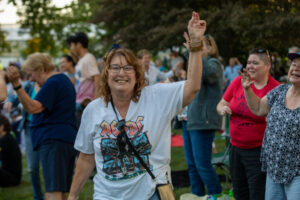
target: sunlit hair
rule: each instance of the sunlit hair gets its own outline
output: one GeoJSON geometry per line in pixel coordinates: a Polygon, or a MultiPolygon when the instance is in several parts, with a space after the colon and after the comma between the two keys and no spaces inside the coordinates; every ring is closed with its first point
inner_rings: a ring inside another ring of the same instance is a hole
{"type": "Polygon", "coordinates": [[[128,64],[129,65],[133,66],[135,68],[136,84],[133,91],[131,99],[135,102],[138,102],[139,99],[141,94],[142,89],[146,86],[146,80],[144,76],[144,72],[138,60],[132,51],[128,49],[124,48],[119,48],[121,49],[114,49],[110,51],[106,58],[105,63],[105,65],[102,74],[101,72],[100,86],[98,90],[99,90],[99,96],[104,98],[104,100],[106,104],[107,107],[111,97],[111,91],[109,87],[108,82],[109,66],[113,57],[116,56],[124,56],[128,64]]]}
{"type": "Polygon", "coordinates": [[[215,39],[210,35],[205,35],[203,41],[207,47],[211,47],[210,48],[208,52],[209,57],[210,56],[218,59],[219,57],[219,53],[217,45],[215,39]]]}
{"type": "Polygon", "coordinates": [[[150,52],[146,49],[141,49],[143,50],[139,50],[137,53],[137,57],[138,59],[142,59],[144,56],[145,55],[150,55],[150,52]]]}
{"type": "Polygon", "coordinates": [[[22,70],[26,71],[28,70],[33,71],[37,71],[40,69],[44,69],[45,72],[53,71],[55,68],[55,67],[52,61],[51,62],[51,58],[48,54],[44,53],[40,53],[38,52],[36,53],[30,54],[25,61],[22,66],[22,70]]]}

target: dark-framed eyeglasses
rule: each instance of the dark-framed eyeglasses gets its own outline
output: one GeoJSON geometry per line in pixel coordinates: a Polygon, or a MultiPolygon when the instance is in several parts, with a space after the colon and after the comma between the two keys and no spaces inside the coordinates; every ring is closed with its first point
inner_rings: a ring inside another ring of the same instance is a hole
{"type": "Polygon", "coordinates": [[[121,69],[121,68],[125,71],[123,72],[129,73],[133,73],[135,71],[135,67],[130,65],[121,66],[117,64],[113,64],[109,65],[109,70],[114,73],[119,73],[121,69]]]}

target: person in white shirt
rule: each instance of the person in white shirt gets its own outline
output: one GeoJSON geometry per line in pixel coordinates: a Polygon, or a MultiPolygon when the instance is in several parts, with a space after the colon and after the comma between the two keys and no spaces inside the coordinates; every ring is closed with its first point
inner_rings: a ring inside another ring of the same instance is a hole
{"type": "Polygon", "coordinates": [[[74,147],[81,152],[76,164],[76,170],[68,200],[79,199],[79,194],[96,166],[97,172],[94,178],[94,200],[106,199],[113,200],[158,200],[159,196],[155,189],[157,184],[166,184],[170,182],[170,159],[171,119],[190,103],[200,88],[202,73],[202,41],[206,26],[206,22],[200,19],[198,13],[194,12],[188,26],[190,38],[189,70],[187,80],[174,83],[158,84],[147,86],[143,68],[131,50],[123,48],[114,48],[108,54],[101,77],[100,97],[91,102],[84,111],[74,147]],[[144,162],[145,168],[141,163],[137,156],[133,155],[132,145],[144,162]],[[154,181],[146,170],[147,167],[155,177],[154,181]]]}
{"type": "Polygon", "coordinates": [[[173,77],[177,69],[176,67],[168,72],[162,72],[158,69],[155,66],[151,65],[151,56],[149,51],[145,49],[141,49],[137,54],[138,59],[139,59],[142,66],[144,70],[146,79],[148,80],[148,84],[151,85],[157,83],[157,79],[161,80],[165,80],[168,78],[169,78],[173,77]]]}

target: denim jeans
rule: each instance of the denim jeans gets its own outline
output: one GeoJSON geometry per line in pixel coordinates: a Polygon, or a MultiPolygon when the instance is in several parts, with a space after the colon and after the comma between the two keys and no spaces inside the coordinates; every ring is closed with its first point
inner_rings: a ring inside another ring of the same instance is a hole
{"type": "Polygon", "coordinates": [[[265,189],[266,175],[265,173],[261,171],[261,166],[260,157],[261,147],[250,149],[241,149],[236,147],[232,145],[230,152],[230,171],[232,180],[233,190],[234,196],[236,200],[264,200],[265,193],[265,189]]]}
{"type": "Polygon", "coordinates": [[[40,177],[39,168],[40,164],[39,163],[39,159],[38,152],[33,150],[31,138],[31,133],[30,128],[29,126],[25,126],[25,143],[26,153],[27,165],[29,173],[32,186],[33,190],[34,200],[40,200],[44,199],[43,196],[41,188],[40,177]]]}
{"type": "Polygon", "coordinates": [[[208,194],[221,194],[222,190],[218,177],[215,171],[212,166],[211,162],[212,144],[214,137],[214,130],[192,130],[188,131],[186,127],[186,123],[187,122],[183,121],[182,125],[185,155],[186,160],[188,167],[188,171],[191,185],[192,193],[199,196],[205,196],[205,185],[208,194]]]}
{"type": "Polygon", "coordinates": [[[155,193],[153,195],[149,200],[160,200],[160,196],[159,198],[158,193],[156,190],[155,193]]]}
{"type": "Polygon", "coordinates": [[[290,184],[283,184],[275,183],[269,175],[267,173],[266,187],[265,200],[274,200],[272,199],[281,200],[292,200],[299,199],[300,195],[300,176],[295,176],[290,184]]]}

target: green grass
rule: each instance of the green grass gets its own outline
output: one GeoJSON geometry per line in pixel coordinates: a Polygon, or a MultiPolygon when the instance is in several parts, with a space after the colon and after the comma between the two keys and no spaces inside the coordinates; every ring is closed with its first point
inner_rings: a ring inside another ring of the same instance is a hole
{"type": "MultiPolygon", "coordinates": [[[[32,190],[29,176],[27,171],[26,164],[26,160],[24,155],[23,157],[23,174],[21,183],[19,186],[7,188],[0,188],[0,200],[32,200],[33,198],[32,194],[32,190]]],[[[183,147],[175,147],[171,149],[171,167],[172,171],[186,170],[187,166],[185,160],[183,147]]],[[[80,194],[80,200],[92,200],[93,192],[93,183],[90,178],[87,183],[84,187],[80,194]]],[[[176,199],[180,199],[179,198],[181,194],[192,192],[191,191],[190,187],[185,187],[183,188],[175,188],[174,192],[176,199]]],[[[225,147],[225,143],[224,140],[216,140],[215,142],[218,151],[222,151],[225,147]]],[[[222,183],[223,189],[229,190],[231,186],[226,185],[222,183]]],[[[177,134],[181,134],[181,130],[173,130],[173,133],[177,134]]],[[[223,172],[218,170],[217,173],[221,173],[223,172]]],[[[43,179],[42,182],[43,185],[43,179]]]]}

